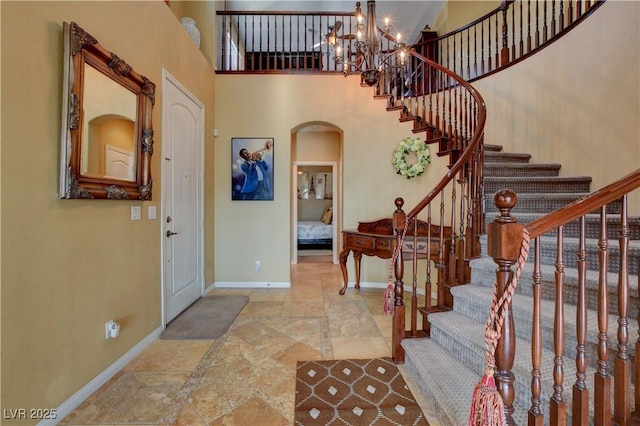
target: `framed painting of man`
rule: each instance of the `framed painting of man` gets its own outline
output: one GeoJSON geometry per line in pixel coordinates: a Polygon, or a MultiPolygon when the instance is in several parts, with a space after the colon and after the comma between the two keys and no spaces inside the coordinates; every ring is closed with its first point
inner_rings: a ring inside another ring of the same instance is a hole
{"type": "Polygon", "coordinates": [[[257,200],[264,201],[270,201],[274,199],[273,185],[274,181],[274,138],[255,138],[231,138],[232,165],[231,169],[232,195],[232,200],[245,201],[257,200]]]}

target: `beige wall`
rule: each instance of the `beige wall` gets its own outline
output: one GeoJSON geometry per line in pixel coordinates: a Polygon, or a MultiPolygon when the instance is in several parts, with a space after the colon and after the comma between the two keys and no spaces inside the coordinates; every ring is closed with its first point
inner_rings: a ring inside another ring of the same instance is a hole
{"type": "MultiPolygon", "coordinates": [[[[161,325],[160,276],[161,220],[130,221],[130,206],[136,204],[161,206],[161,71],[163,66],[206,105],[205,148],[205,282],[290,282],[292,132],[303,124],[318,121],[333,124],[342,132],[343,229],[355,228],[358,222],[391,216],[395,196],[406,197],[409,210],[446,171],[446,163],[432,153],[434,161],[423,176],[409,181],[396,175],[390,163],[391,153],[401,139],[411,135],[409,123],[399,124],[396,113],[386,112],[383,101],[374,100],[370,89],[360,87],[357,77],[282,75],[275,76],[221,75],[214,78],[209,61],[195,48],[173,13],[161,2],[1,2],[2,70],[1,244],[2,408],[56,408],[161,325]],[[149,202],[57,200],[62,68],[62,21],[76,22],[158,85],[153,116],[156,143],[153,156],[154,200],[149,202]],[[271,202],[232,202],[230,187],[230,137],[273,135],[276,143],[275,200],[271,202]],[[104,322],[112,318],[122,322],[121,337],[104,341],[104,322]],[[256,274],[252,262],[262,260],[263,270],[256,274]],[[220,129],[220,137],[212,138],[213,127],[220,129]]],[[[588,174],[594,176],[594,188],[621,176],[640,164],[639,82],[639,2],[608,1],[578,29],[524,64],[475,84],[487,101],[489,112],[486,142],[502,144],[509,150],[532,152],[534,161],[560,161],[563,175],[588,174]]],[[[363,281],[385,282],[387,261],[364,258],[363,281]]]]}
{"type": "Polygon", "coordinates": [[[213,281],[213,180],[212,147],[214,76],[210,64],[195,47],[176,18],[163,1],[123,2],[13,2],[1,1],[2,69],[2,183],[1,298],[2,350],[2,408],[56,408],[121,357],[135,345],[161,326],[161,220],[147,220],[147,206],[156,206],[161,212],[162,100],[162,67],[166,69],[206,105],[205,157],[207,205],[205,211],[206,281],[213,281]],[[62,80],[62,21],[75,21],[98,40],[101,45],[119,55],[137,71],[156,83],[156,101],[153,113],[155,140],[152,170],[154,184],[152,201],[57,200],[62,80]],[[121,323],[120,337],[107,341],[104,337],[104,324],[111,318],[121,323]],[[131,205],[142,205],[143,217],[141,221],[130,221],[131,205]]]}
{"type": "MultiPolygon", "coordinates": [[[[502,144],[507,151],[526,152],[532,155],[532,162],[553,162],[562,164],[560,172],[562,176],[589,176],[593,178],[592,189],[595,190],[624,176],[640,167],[640,2],[607,1],[577,28],[536,55],[497,74],[473,83],[487,103],[488,117],[485,142],[491,144],[502,144]]],[[[636,209],[640,209],[640,191],[636,191],[630,199],[636,209]]]]}
{"type": "MultiPolygon", "coordinates": [[[[434,161],[423,176],[410,180],[397,175],[391,163],[392,152],[403,137],[412,136],[410,123],[399,123],[399,112],[386,112],[384,101],[374,99],[372,89],[361,87],[357,76],[346,77],[339,75],[217,75],[216,80],[216,119],[220,132],[215,148],[217,181],[215,193],[216,237],[215,282],[290,282],[290,276],[292,179],[292,131],[304,123],[323,122],[335,126],[342,132],[342,203],[341,216],[343,229],[355,229],[359,221],[369,221],[391,216],[394,210],[394,199],[399,196],[406,197],[408,205],[414,205],[424,194],[424,188],[446,173],[446,162],[434,155],[434,161]],[[267,135],[275,137],[275,199],[271,202],[231,201],[230,184],[230,139],[234,137],[267,135]],[[262,260],[262,271],[254,272],[254,260],[262,260]]],[[[384,281],[388,263],[379,259],[363,259],[363,281],[384,281]]],[[[298,158],[302,155],[297,144],[298,158]]]]}

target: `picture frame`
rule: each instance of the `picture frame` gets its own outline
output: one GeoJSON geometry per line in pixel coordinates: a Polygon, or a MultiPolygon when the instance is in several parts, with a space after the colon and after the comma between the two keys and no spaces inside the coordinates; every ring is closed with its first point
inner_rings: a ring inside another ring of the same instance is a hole
{"type": "Polygon", "coordinates": [[[231,192],[233,201],[274,201],[274,138],[264,138],[250,137],[246,138],[234,137],[231,140],[231,192]]]}

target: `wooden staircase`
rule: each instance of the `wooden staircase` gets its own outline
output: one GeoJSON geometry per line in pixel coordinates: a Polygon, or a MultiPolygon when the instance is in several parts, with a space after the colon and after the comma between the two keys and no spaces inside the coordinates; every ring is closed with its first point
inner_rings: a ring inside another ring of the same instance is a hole
{"type": "MultiPolygon", "coordinates": [[[[429,314],[430,338],[405,339],[402,343],[405,353],[405,366],[419,387],[441,424],[458,426],[467,423],[473,390],[484,371],[484,328],[491,304],[496,274],[496,264],[493,258],[484,255],[471,261],[471,283],[450,288],[454,300],[453,311],[429,314]]],[[[560,164],[531,164],[529,154],[503,152],[501,146],[485,145],[485,163],[484,199],[488,221],[492,221],[498,213],[493,200],[494,192],[509,187],[516,192],[518,201],[511,213],[524,225],[591,192],[589,177],[559,177],[560,164]]],[[[517,351],[513,369],[515,394],[513,418],[516,424],[526,424],[531,401],[531,358],[533,265],[531,256],[524,268],[513,301],[517,351]]],[[[543,413],[549,413],[549,403],[554,386],[554,314],[556,258],[556,237],[541,237],[542,271],[542,323],[543,335],[541,408],[543,413]]],[[[565,342],[563,359],[564,371],[564,400],[571,402],[571,389],[576,378],[576,302],[578,290],[578,274],[575,256],[564,256],[564,286],[565,342]]],[[[588,249],[587,298],[589,331],[587,335],[587,387],[592,390],[598,349],[597,323],[598,285],[598,250],[588,249]]],[[[617,270],[619,250],[614,242],[620,235],[620,201],[607,206],[609,249],[609,331],[613,337],[618,326],[617,307],[617,270]]],[[[629,217],[630,292],[629,318],[638,318],[638,266],[640,258],[640,217],[629,217]]],[[[564,227],[566,253],[575,253],[578,242],[578,225],[574,222],[564,227]]],[[[595,213],[586,217],[587,238],[598,239],[599,215],[595,213]]],[[[616,338],[610,338],[608,342],[610,370],[618,350],[616,338]]],[[[629,334],[634,340],[637,335],[637,321],[630,321],[629,334]]],[[[635,357],[633,344],[629,344],[629,356],[635,357]]],[[[483,253],[486,253],[486,237],[482,237],[483,253]]],[[[571,422],[571,406],[566,409],[571,422]]]]}

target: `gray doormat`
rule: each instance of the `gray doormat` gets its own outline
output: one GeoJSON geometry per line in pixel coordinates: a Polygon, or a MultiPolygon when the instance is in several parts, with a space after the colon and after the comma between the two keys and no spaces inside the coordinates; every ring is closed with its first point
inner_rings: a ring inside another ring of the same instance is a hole
{"type": "Polygon", "coordinates": [[[161,339],[186,340],[207,340],[220,338],[228,329],[249,299],[247,296],[209,296],[200,298],[177,317],[169,323],[160,336],[161,339]]]}

